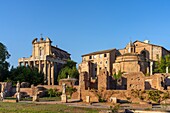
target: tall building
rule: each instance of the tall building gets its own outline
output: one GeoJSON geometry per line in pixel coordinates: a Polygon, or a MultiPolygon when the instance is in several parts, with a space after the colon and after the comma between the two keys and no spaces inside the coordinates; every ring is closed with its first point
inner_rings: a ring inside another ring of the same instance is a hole
{"type": "Polygon", "coordinates": [[[40,38],[39,42],[37,38],[35,38],[32,42],[32,55],[28,58],[23,57],[18,60],[19,66],[25,66],[29,65],[31,67],[37,67],[39,70],[40,71],[44,73],[44,83],[49,85],[53,85],[57,83],[58,74],[61,69],[63,64],[65,64],[68,59],[72,59],[70,58],[70,54],[66,51],[61,49],[56,46],[53,46],[51,45],[52,41],[47,37],[44,41],[43,38],[40,38]]]}

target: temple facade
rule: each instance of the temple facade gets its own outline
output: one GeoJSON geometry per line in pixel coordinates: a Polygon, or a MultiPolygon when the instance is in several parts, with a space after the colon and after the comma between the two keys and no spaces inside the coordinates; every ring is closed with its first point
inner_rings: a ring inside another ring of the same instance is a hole
{"type": "Polygon", "coordinates": [[[55,85],[57,82],[58,74],[61,69],[63,65],[64,64],[65,64],[68,59],[72,59],[70,58],[70,54],[66,51],[61,49],[56,46],[52,46],[52,41],[47,37],[45,40],[42,38],[41,37],[39,41],[36,37],[32,42],[32,55],[28,58],[23,57],[18,60],[19,66],[25,66],[36,67],[40,70],[39,71],[44,73],[44,83],[50,85],[55,85]]]}

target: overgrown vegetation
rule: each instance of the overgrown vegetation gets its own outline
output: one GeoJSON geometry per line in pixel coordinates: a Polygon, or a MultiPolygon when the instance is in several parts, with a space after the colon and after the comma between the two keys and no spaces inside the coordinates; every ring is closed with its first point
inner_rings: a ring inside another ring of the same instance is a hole
{"type": "Polygon", "coordinates": [[[59,73],[58,78],[58,82],[60,79],[67,78],[69,74],[69,78],[70,77],[73,78],[77,78],[78,80],[79,76],[79,73],[76,67],[76,62],[75,62],[71,60],[67,60],[67,62],[63,67],[59,73]]]}
{"type": "MultiPolygon", "coordinates": [[[[165,73],[166,71],[166,67],[170,67],[170,55],[166,55],[165,57],[162,57],[159,59],[158,60],[155,64],[155,67],[154,72],[157,73],[165,73]]],[[[170,68],[169,71],[170,73],[170,68]]]]}
{"type": "Polygon", "coordinates": [[[165,100],[169,98],[169,92],[164,92],[157,90],[151,90],[145,91],[135,90],[131,90],[131,95],[135,98],[140,98],[138,99],[152,102],[160,103],[160,102],[165,100]]]}
{"type": "Polygon", "coordinates": [[[154,91],[147,91],[148,97],[149,99],[157,103],[159,103],[161,99],[161,95],[159,95],[163,92],[156,90],[152,90],[154,91]]]}
{"type": "Polygon", "coordinates": [[[105,97],[104,97],[102,93],[103,93],[104,89],[103,91],[103,88],[102,88],[98,90],[94,89],[90,90],[98,97],[98,101],[101,102],[106,102],[107,101],[105,97]]]}
{"type": "Polygon", "coordinates": [[[118,113],[119,108],[120,110],[120,106],[121,105],[117,104],[113,107],[111,106],[110,108],[112,112],[113,113],[118,113]]]}
{"type": "Polygon", "coordinates": [[[62,93],[63,92],[60,92],[56,89],[54,89],[50,88],[49,90],[48,88],[48,93],[49,97],[60,97],[62,93]]]}
{"type": "Polygon", "coordinates": [[[66,94],[70,96],[72,96],[73,93],[77,91],[77,89],[72,87],[67,86],[66,89],[66,94]]]}

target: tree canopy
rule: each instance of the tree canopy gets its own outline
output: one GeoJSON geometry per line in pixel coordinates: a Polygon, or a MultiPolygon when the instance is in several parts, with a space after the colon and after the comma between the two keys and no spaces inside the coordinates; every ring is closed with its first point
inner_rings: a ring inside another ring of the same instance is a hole
{"type": "Polygon", "coordinates": [[[10,57],[9,51],[8,53],[6,46],[4,45],[0,42],[0,81],[3,81],[7,78],[9,71],[8,72],[9,64],[6,60],[10,57]]]}
{"type": "Polygon", "coordinates": [[[71,60],[67,60],[67,62],[64,66],[59,73],[58,78],[58,82],[60,79],[67,78],[69,74],[69,78],[70,77],[73,78],[77,78],[78,80],[79,75],[78,71],[76,67],[76,62],[75,62],[71,60]]]}
{"type": "Polygon", "coordinates": [[[30,82],[28,83],[36,85],[40,84],[43,84],[44,82],[44,74],[38,71],[38,69],[34,67],[28,67],[30,66],[24,67],[26,66],[19,66],[21,67],[13,68],[11,69],[9,78],[7,79],[13,82],[15,84],[18,82],[16,81],[25,82],[30,82]]]}
{"type": "MultiPolygon", "coordinates": [[[[155,67],[154,72],[159,73],[165,73],[166,71],[166,67],[169,67],[170,68],[170,55],[166,55],[166,56],[161,58],[155,63],[155,67]]],[[[170,73],[170,69],[169,70],[170,73]]]]}

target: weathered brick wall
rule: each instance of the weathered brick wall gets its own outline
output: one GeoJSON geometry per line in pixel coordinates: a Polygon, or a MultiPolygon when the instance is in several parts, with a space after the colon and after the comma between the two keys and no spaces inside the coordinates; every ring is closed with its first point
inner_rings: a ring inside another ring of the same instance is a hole
{"type": "Polygon", "coordinates": [[[145,90],[145,81],[144,83],[145,79],[144,77],[145,77],[143,73],[141,72],[130,72],[132,73],[127,73],[127,90],[133,90],[131,89],[140,90],[145,90]]]}

